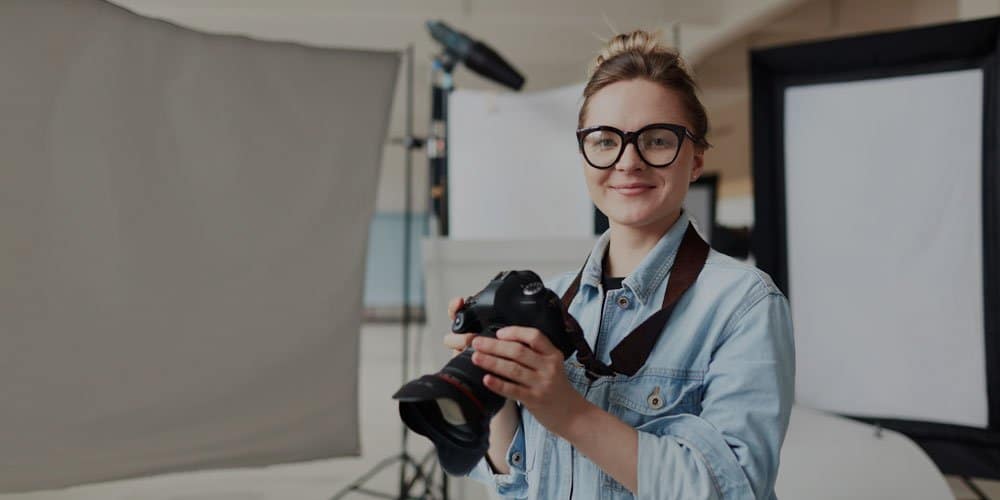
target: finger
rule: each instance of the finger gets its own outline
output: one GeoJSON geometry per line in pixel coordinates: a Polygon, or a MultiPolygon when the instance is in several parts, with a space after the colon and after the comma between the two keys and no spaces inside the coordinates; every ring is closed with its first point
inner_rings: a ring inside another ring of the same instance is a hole
{"type": "Polygon", "coordinates": [[[448,308],[448,313],[451,320],[453,322],[457,313],[457,310],[462,307],[464,301],[463,297],[457,297],[452,299],[449,303],[448,308]]]}
{"type": "Polygon", "coordinates": [[[472,340],[472,347],[478,351],[514,361],[527,367],[533,369],[537,369],[542,364],[542,359],[540,355],[525,345],[516,341],[500,340],[482,336],[479,336],[472,340]]]}
{"type": "Polygon", "coordinates": [[[509,380],[518,384],[526,386],[531,384],[538,376],[537,372],[514,361],[483,353],[478,351],[473,353],[472,360],[475,365],[491,373],[509,380]]]}
{"type": "Polygon", "coordinates": [[[509,399],[522,401],[528,393],[526,388],[517,384],[503,380],[496,376],[491,374],[486,374],[483,379],[483,383],[487,388],[496,393],[509,399]]]}
{"type": "Polygon", "coordinates": [[[454,350],[463,350],[470,346],[471,342],[477,335],[473,333],[458,334],[454,333],[447,333],[443,339],[443,343],[448,347],[454,350]]]}
{"type": "Polygon", "coordinates": [[[497,330],[497,338],[503,340],[519,342],[527,346],[532,350],[541,355],[562,354],[549,340],[542,332],[535,328],[527,327],[509,326],[497,330]]]}

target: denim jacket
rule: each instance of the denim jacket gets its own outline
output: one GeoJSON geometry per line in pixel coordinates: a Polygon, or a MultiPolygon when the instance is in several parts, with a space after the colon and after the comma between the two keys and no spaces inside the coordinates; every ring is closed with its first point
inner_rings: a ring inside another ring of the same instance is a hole
{"type": "MultiPolygon", "coordinates": [[[[683,294],[645,365],[632,376],[619,374],[590,382],[574,355],[563,364],[569,381],[586,399],[638,430],[638,491],[636,496],[569,444],[543,427],[526,409],[519,407],[521,421],[506,455],[510,474],[494,474],[485,457],[468,476],[492,486],[503,497],[541,499],[753,499],[773,499],[781,446],[787,429],[793,399],[795,363],[791,317],[787,300],[765,272],[712,250],[697,281],[683,294]]],[[[584,267],[579,290],[569,309],[583,329],[587,340],[599,358],[610,365],[610,351],[639,324],[661,308],[669,273],[689,220],[684,212],[617,290],[609,290],[602,303],[602,262],[609,243],[609,231],[600,236],[584,267]]],[[[546,286],[561,296],[579,271],[573,270],[546,281],[546,286]]]]}

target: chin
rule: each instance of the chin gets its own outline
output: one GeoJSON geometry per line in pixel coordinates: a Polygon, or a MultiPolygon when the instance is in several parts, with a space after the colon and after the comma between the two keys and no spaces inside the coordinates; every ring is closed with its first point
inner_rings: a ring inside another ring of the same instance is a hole
{"type": "Polygon", "coordinates": [[[653,210],[628,210],[621,207],[616,207],[619,209],[608,212],[601,210],[608,216],[609,221],[621,226],[640,228],[655,224],[661,221],[666,216],[661,212],[653,210]]]}
{"type": "Polygon", "coordinates": [[[619,213],[609,216],[609,220],[620,226],[637,227],[642,227],[656,220],[655,218],[647,214],[624,214],[619,213]]]}

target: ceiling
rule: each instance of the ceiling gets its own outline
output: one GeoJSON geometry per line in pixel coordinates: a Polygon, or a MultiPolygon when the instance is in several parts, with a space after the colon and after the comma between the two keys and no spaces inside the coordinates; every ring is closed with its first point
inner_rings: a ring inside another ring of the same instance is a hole
{"type": "MultiPolygon", "coordinates": [[[[577,82],[584,79],[587,65],[606,38],[617,32],[635,28],[662,29],[665,42],[679,44],[689,60],[699,50],[715,43],[722,33],[737,35],[741,25],[764,18],[777,8],[797,2],[790,0],[564,0],[422,0],[418,2],[395,0],[113,0],[118,4],[149,17],[159,18],[204,31],[232,34],[242,34],[261,39],[290,41],[317,46],[397,51],[414,44],[417,71],[427,70],[433,57],[440,49],[425,29],[425,21],[439,19],[492,47],[526,76],[525,90],[540,89],[577,82]],[[676,40],[673,28],[679,26],[676,40]]],[[[479,77],[468,79],[456,71],[456,83],[468,88],[493,88],[479,77]]]]}

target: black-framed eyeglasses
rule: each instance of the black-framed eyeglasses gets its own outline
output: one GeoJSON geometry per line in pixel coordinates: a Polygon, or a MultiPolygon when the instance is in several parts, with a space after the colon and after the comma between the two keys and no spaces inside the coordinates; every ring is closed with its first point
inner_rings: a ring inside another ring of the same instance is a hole
{"type": "Polygon", "coordinates": [[[626,132],[614,127],[602,125],[578,129],[576,133],[580,150],[588,164],[595,168],[602,169],[610,168],[618,162],[628,144],[632,143],[641,159],[650,166],[660,168],[666,167],[675,161],[686,137],[697,143],[696,137],[683,125],[664,123],[653,123],[645,126],[636,131],[626,132]]]}

